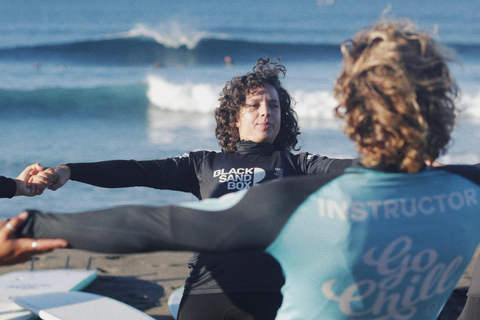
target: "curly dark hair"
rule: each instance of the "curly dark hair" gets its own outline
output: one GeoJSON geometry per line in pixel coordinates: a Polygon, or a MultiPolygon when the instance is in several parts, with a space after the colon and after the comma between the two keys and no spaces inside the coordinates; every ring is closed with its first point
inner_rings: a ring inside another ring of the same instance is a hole
{"type": "Polygon", "coordinates": [[[370,27],[359,31],[354,39],[344,42],[342,48],[344,68],[337,81],[334,93],[339,105],[336,110],[337,116],[345,120],[344,131],[355,143],[365,165],[370,166],[378,165],[395,167],[410,173],[419,171],[423,166],[425,161],[434,161],[441,153],[445,153],[456,115],[455,100],[458,94],[458,88],[449,70],[446,62],[451,59],[444,48],[439,45],[425,31],[417,31],[417,26],[408,20],[401,19],[392,21],[381,21],[370,27]]]}
{"type": "Polygon", "coordinates": [[[300,133],[298,125],[296,112],[293,109],[292,99],[286,89],[283,88],[279,79],[280,74],[285,75],[286,69],[283,65],[279,64],[279,58],[272,61],[267,57],[258,59],[252,71],[241,77],[235,77],[226,83],[220,95],[220,106],[215,109],[216,128],[215,133],[216,137],[219,142],[222,151],[229,152],[236,151],[236,145],[240,140],[239,132],[236,126],[241,108],[245,106],[247,96],[252,93],[268,84],[275,88],[279,97],[281,112],[281,123],[279,133],[273,143],[275,150],[288,151],[291,149],[296,150],[300,150],[296,146],[298,142],[297,137],[300,133]]]}

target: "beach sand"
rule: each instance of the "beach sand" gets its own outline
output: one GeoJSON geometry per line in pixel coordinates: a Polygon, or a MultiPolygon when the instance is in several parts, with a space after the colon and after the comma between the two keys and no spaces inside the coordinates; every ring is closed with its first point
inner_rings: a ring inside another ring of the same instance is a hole
{"type": "MultiPolygon", "coordinates": [[[[99,254],[79,250],[61,249],[39,256],[34,262],[34,269],[45,269],[64,268],[68,259],[68,268],[87,268],[90,255],[91,259],[90,268],[98,270],[98,278],[82,291],[104,295],[128,304],[151,315],[154,319],[165,320],[172,320],[167,303],[169,295],[178,287],[184,284],[185,279],[188,275],[189,270],[186,264],[192,253],[184,252],[162,252],[143,254],[99,254]]],[[[21,270],[28,270],[32,267],[30,262],[13,266],[0,267],[0,274],[21,270]]]]}
{"type": "MultiPolygon", "coordinates": [[[[189,271],[186,263],[193,253],[185,252],[162,252],[142,254],[99,254],[79,250],[61,249],[39,256],[34,262],[34,269],[49,269],[65,267],[68,259],[68,268],[86,268],[91,257],[90,267],[98,270],[98,278],[83,291],[104,295],[128,304],[151,315],[154,319],[163,320],[172,320],[167,303],[169,295],[178,287],[183,285],[189,271]]],[[[466,299],[465,294],[470,282],[470,277],[473,266],[473,261],[462,277],[438,319],[445,320],[453,320],[457,318],[463,308],[466,299]]],[[[31,262],[12,266],[0,267],[0,274],[21,270],[27,270],[31,268],[31,262]]],[[[477,249],[474,259],[478,256],[480,249],[477,249]]]]}

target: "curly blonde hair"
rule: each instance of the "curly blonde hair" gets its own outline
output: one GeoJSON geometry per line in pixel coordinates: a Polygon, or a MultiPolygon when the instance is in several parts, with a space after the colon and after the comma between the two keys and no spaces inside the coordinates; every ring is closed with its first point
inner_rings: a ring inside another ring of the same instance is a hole
{"type": "Polygon", "coordinates": [[[433,161],[446,151],[456,114],[455,99],[458,94],[458,88],[448,69],[446,62],[451,60],[447,54],[447,50],[439,45],[425,31],[417,31],[417,26],[408,20],[379,21],[373,26],[359,31],[353,40],[345,41],[341,47],[343,58],[343,69],[338,78],[333,92],[340,105],[335,109],[336,117],[344,119],[345,123],[344,132],[355,142],[363,164],[370,167],[374,166],[391,167],[410,173],[419,171],[423,166],[425,161],[433,161]]]}
{"type": "Polygon", "coordinates": [[[293,100],[288,92],[282,85],[280,80],[280,76],[284,76],[286,72],[286,68],[280,64],[278,59],[272,61],[267,57],[258,59],[252,71],[243,76],[233,78],[227,82],[221,93],[220,106],[215,109],[215,115],[216,123],[215,134],[223,152],[235,152],[237,148],[236,144],[240,141],[240,137],[238,129],[236,125],[241,108],[245,107],[245,103],[247,95],[268,84],[275,88],[279,97],[281,112],[281,118],[280,131],[273,143],[274,149],[282,151],[291,150],[299,150],[296,146],[298,142],[297,137],[300,133],[297,120],[297,115],[293,108],[293,100]]]}

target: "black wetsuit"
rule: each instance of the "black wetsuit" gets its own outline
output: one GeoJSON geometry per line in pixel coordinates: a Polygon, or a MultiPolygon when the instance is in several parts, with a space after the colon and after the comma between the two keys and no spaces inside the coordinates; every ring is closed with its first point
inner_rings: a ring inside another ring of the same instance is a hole
{"type": "MultiPolygon", "coordinates": [[[[201,151],[191,152],[181,156],[167,159],[146,161],[120,160],[92,163],[67,164],[73,172],[70,179],[98,186],[111,188],[139,186],[188,192],[194,194],[198,199],[215,198],[264,182],[299,175],[321,174],[330,171],[339,171],[351,164],[351,160],[338,160],[308,153],[293,154],[287,151],[274,151],[272,144],[265,143],[239,142],[236,152],[223,152],[201,151]]],[[[264,312],[257,319],[273,318],[281,302],[280,290],[284,282],[283,274],[280,266],[275,259],[261,251],[252,252],[212,253],[196,253],[188,263],[191,270],[190,276],[186,279],[184,297],[180,309],[179,319],[216,319],[215,315],[210,314],[200,315],[198,306],[203,306],[202,310],[214,309],[223,313],[222,307],[213,306],[209,308],[205,305],[217,295],[217,301],[227,299],[226,308],[233,304],[241,310],[229,310],[241,314],[243,309],[247,314],[254,314],[260,310],[264,312]],[[228,299],[222,294],[228,293],[228,299]]]]}
{"type": "Polygon", "coordinates": [[[16,190],[16,184],[14,179],[9,178],[2,176],[0,176],[0,198],[11,198],[15,196],[16,190]]]}

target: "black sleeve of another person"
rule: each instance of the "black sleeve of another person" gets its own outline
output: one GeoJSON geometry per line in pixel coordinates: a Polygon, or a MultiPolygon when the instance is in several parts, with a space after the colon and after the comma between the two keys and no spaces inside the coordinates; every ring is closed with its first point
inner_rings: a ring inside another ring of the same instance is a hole
{"type": "Polygon", "coordinates": [[[101,252],[120,253],[146,252],[163,250],[204,251],[227,251],[257,249],[264,249],[272,243],[292,214],[302,202],[321,186],[338,175],[323,175],[319,176],[289,178],[251,188],[238,203],[224,210],[212,210],[209,201],[231,201],[227,198],[207,200],[207,202],[195,203],[195,209],[184,206],[148,207],[144,206],[126,206],[74,214],[55,214],[30,211],[30,217],[22,229],[17,232],[19,236],[38,238],[62,238],[67,240],[72,248],[101,252]],[[199,205],[203,209],[197,209],[199,205]]]}
{"type": "Polygon", "coordinates": [[[14,179],[9,178],[2,176],[0,176],[0,198],[11,198],[15,196],[16,190],[16,184],[14,179]]]}

